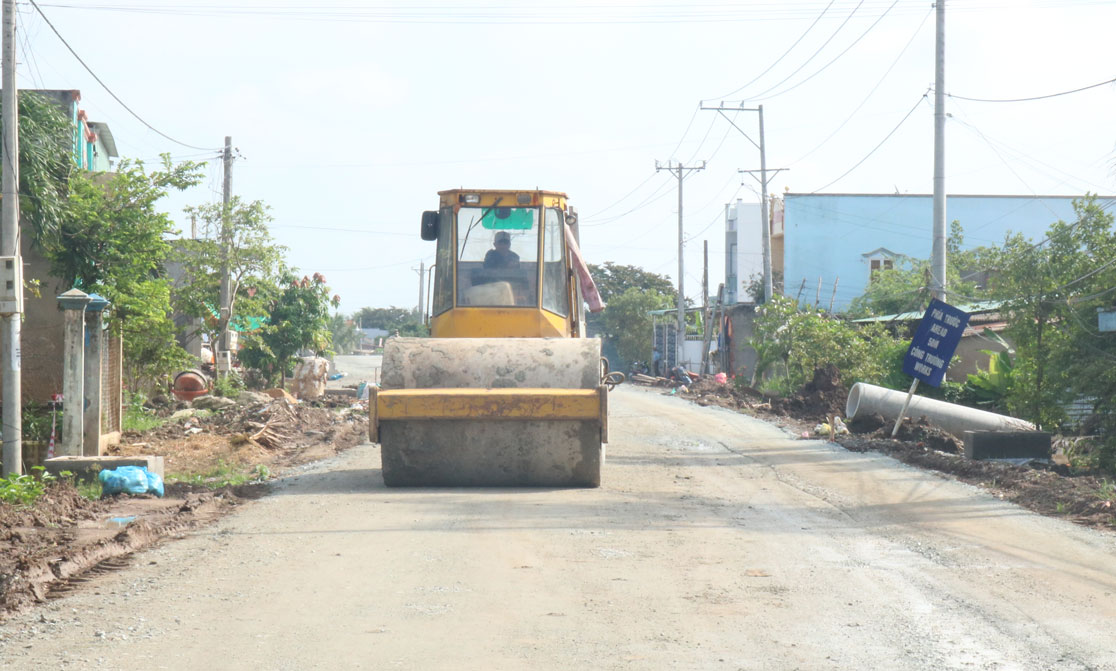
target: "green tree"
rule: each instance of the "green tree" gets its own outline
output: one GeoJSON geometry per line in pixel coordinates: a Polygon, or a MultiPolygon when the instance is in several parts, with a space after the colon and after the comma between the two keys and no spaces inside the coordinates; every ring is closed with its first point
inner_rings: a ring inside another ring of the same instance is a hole
{"type": "Polygon", "coordinates": [[[298,278],[289,274],[284,275],[282,282],[284,288],[268,307],[268,323],[247,337],[240,358],[244,364],[262,371],[269,380],[279,379],[290,370],[292,358],[301,350],[308,349],[318,354],[328,353],[331,343],[329,307],[339,305],[339,296],[332,296],[323,276],[316,273],[311,277],[298,278]]]}
{"type": "Polygon", "coordinates": [[[349,354],[356,350],[361,343],[362,334],[354,320],[350,319],[340,313],[336,313],[330,318],[329,327],[334,351],[339,354],[349,354]]]}
{"type": "Polygon", "coordinates": [[[415,310],[391,306],[387,308],[378,308],[364,307],[352,316],[359,328],[373,328],[385,330],[390,334],[398,333],[404,337],[424,337],[429,335],[429,330],[422,322],[422,316],[415,310]]]}
{"type": "Polygon", "coordinates": [[[1011,410],[1045,428],[1055,429],[1064,418],[1063,402],[1081,396],[1096,396],[1101,416],[1113,416],[1111,405],[1116,382],[1111,372],[1116,352],[1109,339],[1095,332],[1096,308],[1110,304],[1110,293],[1116,279],[1116,234],[1113,230],[1113,216],[1098,205],[1093,197],[1074,203],[1076,219],[1073,223],[1059,221],[1052,224],[1044,241],[1037,245],[1018,234],[1010,234],[992,258],[995,270],[991,283],[992,294],[1003,301],[1002,311],[1009,323],[1004,335],[1016,349],[1008,405],[1011,410]]]}
{"type": "Polygon", "coordinates": [[[163,269],[172,249],[166,238],[175,232],[173,223],[167,215],[157,210],[155,205],[171,190],[181,190],[198,183],[201,177],[200,166],[189,161],[175,165],[164,155],[161,170],[146,172],[143,162],[122,161],[114,173],[107,175],[74,174],[70,180],[70,193],[66,210],[55,235],[46,235],[40,240],[45,256],[51,263],[52,273],[66,285],[102,295],[112,303],[109,319],[112,327],[119,327],[123,336],[124,368],[133,388],[141,388],[189,363],[189,355],[177,345],[175,325],[171,319],[170,288],[163,269]]]}
{"type": "Polygon", "coordinates": [[[38,245],[42,240],[56,238],[68,209],[69,181],[77,171],[73,161],[72,144],[72,124],[58,106],[37,93],[24,91],[18,95],[19,119],[19,185],[21,218],[30,224],[33,241],[38,245]]]}
{"type": "Polygon", "coordinates": [[[646,291],[652,291],[669,296],[676,293],[675,287],[669,277],[649,272],[636,266],[615,264],[611,262],[606,262],[602,265],[589,264],[590,271],[602,299],[606,304],[614,297],[619,296],[630,289],[636,289],[646,291]]]}
{"type": "MultiPolygon", "coordinates": [[[[750,276],[745,292],[750,297],[754,303],[759,304],[764,303],[764,284],[762,272],[750,276]]],[[[783,272],[774,270],[772,272],[772,292],[775,294],[780,294],[784,292],[783,272]]]]}
{"type": "MultiPolygon", "coordinates": [[[[589,264],[590,273],[606,306],[602,312],[586,314],[586,326],[589,336],[600,336],[606,340],[606,349],[612,349],[625,363],[637,360],[650,361],[652,345],[651,338],[651,320],[649,315],[638,316],[626,328],[623,321],[630,316],[635,318],[630,299],[611,311],[612,302],[630,291],[645,292],[652,298],[642,303],[656,306],[648,309],[665,309],[675,306],[676,289],[669,277],[649,272],[636,266],[606,262],[601,265],[589,264]],[[647,343],[635,346],[639,339],[644,339],[647,343]],[[622,352],[620,346],[621,340],[627,341],[622,352]]],[[[688,319],[688,324],[697,316],[690,315],[688,319]]]]}
{"type": "Polygon", "coordinates": [[[673,307],[674,298],[654,290],[645,290],[633,287],[612,298],[607,307],[600,315],[600,335],[614,346],[617,353],[626,363],[639,360],[650,363],[652,355],[652,322],[651,311],[673,307]]]}
{"type": "Polygon", "coordinates": [[[767,386],[784,393],[796,389],[811,379],[815,368],[825,364],[835,364],[846,383],[861,381],[893,387],[899,360],[896,352],[905,351],[906,343],[893,337],[880,325],[857,326],[817,311],[801,310],[793,299],[776,294],[772,301],[757,308],[752,337],[748,343],[757,351],[757,360],[752,377],[752,385],[762,380],[767,373],[775,372],[767,386]]]}
{"type": "Polygon", "coordinates": [[[273,241],[267,226],[271,219],[268,207],[260,201],[246,202],[234,197],[229,206],[228,264],[230,279],[230,312],[228,316],[219,316],[221,272],[225,253],[220,234],[224,212],[223,204],[210,204],[186,209],[186,213],[197,216],[206,231],[218,231],[218,237],[182,241],[175,258],[184,265],[185,277],[174,286],[173,297],[175,308],[182,313],[202,320],[201,330],[213,343],[229,322],[245,324],[244,317],[264,317],[267,309],[282,291],[281,280],[286,270],[283,259],[287,248],[273,241]]]}

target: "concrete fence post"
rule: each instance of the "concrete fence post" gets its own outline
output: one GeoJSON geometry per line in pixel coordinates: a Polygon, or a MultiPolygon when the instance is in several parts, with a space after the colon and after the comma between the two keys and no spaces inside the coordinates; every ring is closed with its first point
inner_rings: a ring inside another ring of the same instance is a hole
{"type": "Polygon", "coordinates": [[[63,354],[63,408],[62,441],[57,452],[58,456],[83,456],[84,354],[84,336],[85,326],[84,311],[91,299],[87,294],[75,288],[68,291],[57,297],[60,308],[65,312],[63,354]]]}
{"type": "Polygon", "coordinates": [[[90,302],[86,305],[84,314],[85,326],[84,376],[83,393],[83,457],[100,456],[102,427],[103,362],[106,336],[103,327],[103,312],[111,303],[97,294],[89,294],[90,302]]]}

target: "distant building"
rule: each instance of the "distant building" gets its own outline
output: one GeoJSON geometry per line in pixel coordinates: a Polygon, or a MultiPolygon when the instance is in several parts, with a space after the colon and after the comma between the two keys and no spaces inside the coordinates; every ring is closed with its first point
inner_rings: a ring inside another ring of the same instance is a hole
{"type": "MultiPolygon", "coordinates": [[[[884,194],[788,194],[772,200],[772,270],[783,275],[783,294],[828,308],[832,299],[833,311],[841,311],[866,290],[875,271],[899,266],[903,259],[928,259],[932,252],[932,195],[884,194]]],[[[946,222],[959,221],[964,232],[964,249],[1001,244],[1009,231],[1022,234],[1036,241],[1044,237],[1050,225],[1059,220],[1074,221],[1073,201],[1084,196],[949,195],[946,204],[946,222]]],[[[758,204],[742,207],[742,203],[726,206],[727,278],[734,269],[735,302],[750,302],[745,290],[749,277],[762,262],[762,246],[758,246],[762,229],[758,204]]],[[[1098,197],[1102,206],[1110,209],[1116,205],[1116,196],[1098,197]]]]}
{"type": "Polygon", "coordinates": [[[80,107],[81,93],[77,90],[29,89],[19,89],[19,95],[36,94],[56,104],[70,120],[71,126],[72,154],[76,166],[80,169],[92,172],[105,172],[111,170],[112,162],[118,155],[113,135],[107,124],[102,122],[89,121],[86,112],[80,107]]]}

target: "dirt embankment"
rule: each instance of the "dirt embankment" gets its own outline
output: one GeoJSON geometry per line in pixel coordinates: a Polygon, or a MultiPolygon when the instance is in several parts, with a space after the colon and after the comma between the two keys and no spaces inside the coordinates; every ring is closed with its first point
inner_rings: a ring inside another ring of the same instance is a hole
{"type": "Polygon", "coordinates": [[[161,426],[143,433],[128,433],[109,453],[120,455],[162,455],[168,480],[165,496],[116,496],[94,501],[83,497],[73,483],[62,481],[49,486],[46,494],[29,507],[0,503],[0,615],[65,594],[100,573],[126,567],[132,553],[214,520],[247,499],[263,495],[267,489],[266,479],[296,465],[323,458],[364,441],[367,431],[366,410],[352,406],[352,398],[299,403],[285,397],[274,399],[260,394],[246,394],[237,402],[211,402],[213,409],[199,410],[167,405],[158,409],[167,421],[161,426]]]}
{"type": "MultiPolygon", "coordinates": [[[[849,422],[850,434],[835,436],[833,441],[851,451],[877,451],[914,466],[944,473],[964,482],[984,488],[999,497],[1041,514],[1060,517],[1085,525],[1099,528],[1116,529],[1116,489],[1104,474],[1074,471],[1066,466],[1037,462],[1020,465],[999,461],[977,461],[964,458],[962,442],[921,418],[905,420],[894,440],[890,436],[893,425],[877,414],[849,422]]],[[[703,378],[681,394],[701,405],[713,405],[729,408],[778,423],[796,435],[814,439],[829,439],[828,434],[817,435],[816,426],[844,416],[848,392],[834,366],[817,368],[812,380],[789,397],[769,396],[750,388],[717,383],[711,378],[703,378]]]]}

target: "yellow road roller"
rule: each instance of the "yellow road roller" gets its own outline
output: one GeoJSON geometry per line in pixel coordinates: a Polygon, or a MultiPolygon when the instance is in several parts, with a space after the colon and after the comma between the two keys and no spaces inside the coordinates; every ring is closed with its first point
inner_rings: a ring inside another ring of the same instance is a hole
{"type": "Polygon", "coordinates": [[[564,193],[550,191],[457,189],[439,192],[440,209],[422,213],[421,238],[436,242],[436,262],[430,309],[431,338],[390,338],[385,345],[380,387],[370,397],[370,439],[381,446],[383,479],[388,486],[599,486],[607,436],[607,389],[623,378],[607,370],[598,339],[585,337],[585,303],[594,311],[602,307],[578,246],[577,218],[564,193]]]}

